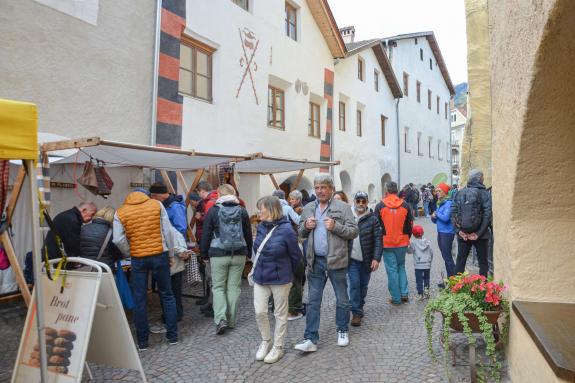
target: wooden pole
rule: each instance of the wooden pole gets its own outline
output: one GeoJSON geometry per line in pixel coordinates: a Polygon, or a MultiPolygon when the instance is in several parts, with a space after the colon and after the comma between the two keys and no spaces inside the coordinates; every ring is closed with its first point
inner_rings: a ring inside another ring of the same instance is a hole
{"type": "Polygon", "coordinates": [[[279,190],[280,189],[278,184],[273,174],[269,174],[269,176],[274,186],[275,190],[279,190]]]}
{"type": "MultiPolygon", "coordinates": [[[[184,192],[188,191],[186,195],[186,214],[187,216],[187,209],[189,205],[188,200],[189,202],[189,197],[188,197],[191,192],[191,190],[189,191],[187,184],[183,175],[181,171],[176,171],[176,176],[177,174],[178,181],[184,191],[184,192]]],[[[187,233],[188,237],[192,242],[196,242],[196,239],[192,231],[192,228],[190,224],[190,221],[188,221],[186,216],[187,225],[187,233]]]]}
{"type": "Polygon", "coordinates": [[[15,275],[17,283],[19,287],[23,298],[27,306],[30,304],[31,298],[31,294],[29,290],[26,282],[21,268],[17,258],[10,238],[6,229],[0,236],[0,241],[5,250],[9,260],[10,264],[15,275]]]}
{"type": "Polygon", "coordinates": [[[190,187],[186,196],[186,206],[190,205],[190,200],[189,196],[197,187],[197,186],[201,180],[205,172],[205,169],[198,169],[196,172],[195,177],[190,187]]]}
{"type": "Polygon", "coordinates": [[[182,188],[184,191],[185,193],[188,189],[188,187],[184,177],[181,171],[176,171],[177,178],[179,183],[181,184],[182,188]]]}
{"type": "Polygon", "coordinates": [[[299,172],[297,177],[294,183],[291,188],[291,191],[295,190],[298,188],[304,173],[304,169],[301,169],[299,172]]]}
{"type": "Polygon", "coordinates": [[[25,179],[26,173],[25,168],[22,166],[19,170],[17,177],[6,211],[6,217],[7,227],[10,226],[14,211],[25,179]]]}
{"type": "Polygon", "coordinates": [[[166,170],[161,170],[160,173],[163,179],[163,180],[167,187],[169,193],[176,194],[176,192],[172,184],[168,174],[166,170]]]}

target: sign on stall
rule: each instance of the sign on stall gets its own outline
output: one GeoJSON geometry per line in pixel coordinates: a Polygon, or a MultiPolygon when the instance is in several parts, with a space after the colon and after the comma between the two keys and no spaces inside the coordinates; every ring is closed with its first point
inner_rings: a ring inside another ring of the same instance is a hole
{"type": "MultiPolygon", "coordinates": [[[[141,364],[112,274],[107,266],[97,262],[82,260],[82,264],[97,264],[96,268],[106,270],[108,272],[68,271],[63,291],[61,293],[61,279],[51,282],[43,271],[40,281],[43,285],[44,316],[48,373],[48,383],[81,382],[86,360],[122,368],[139,370],[145,382],[145,377],[141,364]]],[[[38,315],[35,294],[28,311],[13,375],[12,382],[40,382],[40,347],[36,322],[38,315]]],[[[69,257],[69,262],[75,259],[69,257]]]]}

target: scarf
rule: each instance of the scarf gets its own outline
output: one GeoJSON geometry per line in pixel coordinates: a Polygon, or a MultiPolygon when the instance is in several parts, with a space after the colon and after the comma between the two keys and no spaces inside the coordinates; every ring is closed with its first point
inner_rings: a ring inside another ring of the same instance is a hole
{"type": "Polygon", "coordinates": [[[228,202],[233,202],[237,204],[239,204],[239,201],[237,197],[233,195],[225,195],[218,198],[216,204],[222,204],[228,202]]]}

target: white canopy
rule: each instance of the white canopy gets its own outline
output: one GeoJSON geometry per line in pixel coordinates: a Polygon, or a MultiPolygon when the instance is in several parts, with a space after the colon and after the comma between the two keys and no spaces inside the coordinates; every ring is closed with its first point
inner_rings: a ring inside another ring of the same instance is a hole
{"type": "Polygon", "coordinates": [[[196,152],[192,150],[187,150],[132,144],[103,140],[97,137],[81,139],[47,142],[42,145],[43,150],[49,153],[50,157],[61,157],[49,162],[56,164],[63,164],[82,163],[91,159],[102,161],[107,166],[128,166],[167,170],[194,170],[224,163],[236,162],[236,168],[240,173],[269,174],[302,170],[337,165],[339,162],[328,162],[291,159],[266,156],[260,153],[249,155],[227,155],[196,152]]]}

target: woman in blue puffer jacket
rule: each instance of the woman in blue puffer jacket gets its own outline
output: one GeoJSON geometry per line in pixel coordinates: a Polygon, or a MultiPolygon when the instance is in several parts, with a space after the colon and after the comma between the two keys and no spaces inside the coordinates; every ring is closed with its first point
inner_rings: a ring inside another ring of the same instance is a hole
{"type": "Polygon", "coordinates": [[[262,337],[262,341],[256,353],[256,360],[263,361],[267,363],[276,363],[284,354],[283,348],[287,327],[288,305],[289,294],[293,279],[293,272],[302,260],[302,254],[298,244],[297,238],[289,220],[283,214],[281,203],[277,197],[269,196],[260,199],[257,204],[261,221],[257,229],[257,233],[253,248],[255,255],[251,257],[254,262],[253,278],[254,284],[254,305],[257,324],[262,337]],[[271,295],[274,301],[275,330],[273,343],[270,334],[270,326],[268,318],[268,300],[271,295]]]}
{"type": "Polygon", "coordinates": [[[440,183],[435,190],[438,198],[438,207],[431,217],[432,221],[437,224],[438,236],[438,243],[445,265],[447,277],[449,277],[455,274],[455,264],[452,255],[452,245],[455,234],[455,228],[451,219],[451,209],[452,201],[449,195],[450,187],[444,183],[440,183]]]}

